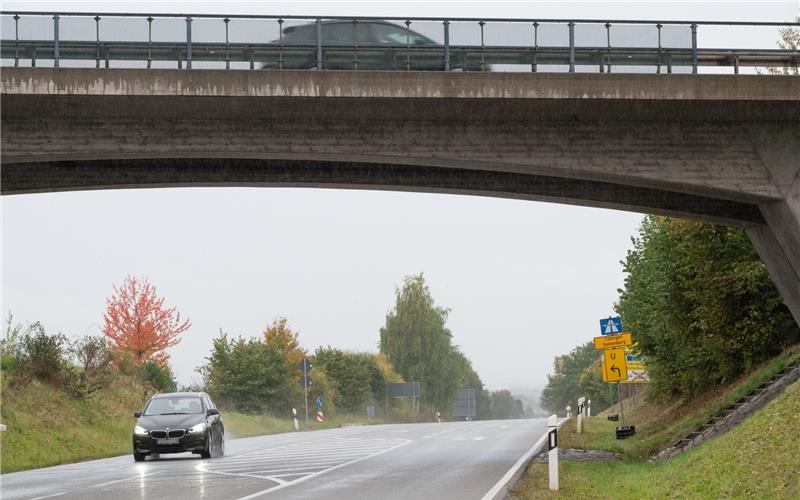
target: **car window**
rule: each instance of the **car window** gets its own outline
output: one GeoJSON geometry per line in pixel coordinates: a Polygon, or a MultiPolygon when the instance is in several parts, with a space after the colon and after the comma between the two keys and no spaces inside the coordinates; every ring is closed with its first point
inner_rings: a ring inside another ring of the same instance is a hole
{"type": "Polygon", "coordinates": [[[144,411],[143,415],[148,416],[174,414],[203,414],[203,409],[200,397],[190,396],[192,397],[167,397],[155,398],[151,400],[144,411]]]}
{"type": "Polygon", "coordinates": [[[396,45],[406,45],[407,42],[412,45],[435,45],[435,43],[423,36],[411,30],[407,30],[403,27],[389,24],[373,24],[372,28],[374,40],[378,43],[396,45]]]}

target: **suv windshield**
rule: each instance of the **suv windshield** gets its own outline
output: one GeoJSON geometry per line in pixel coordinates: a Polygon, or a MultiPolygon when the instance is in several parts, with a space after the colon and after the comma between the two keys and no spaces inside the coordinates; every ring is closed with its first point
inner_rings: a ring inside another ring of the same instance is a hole
{"type": "Polygon", "coordinates": [[[201,401],[199,397],[164,397],[152,399],[143,413],[144,416],[178,414],[199,414],[203,413],[201,401]]]}

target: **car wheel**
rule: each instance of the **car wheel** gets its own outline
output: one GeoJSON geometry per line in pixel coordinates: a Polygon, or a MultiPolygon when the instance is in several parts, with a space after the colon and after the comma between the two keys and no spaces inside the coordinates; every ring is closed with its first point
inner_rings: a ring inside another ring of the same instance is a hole
{"type": "Polygon", "coordinates": [[[200,452],[201,458],[206,459],[210,459],[212,455],[211,451],[212,449],[213,438],[213,434],[209,431],[206,441],[204,450],[200,452]]]}
{"type": "Polygon", "coordinates": [[[135,462],[143,462],[145,459],[145,455],[140,453],[134,452],[133,453],[133,457],[135,462]]]}

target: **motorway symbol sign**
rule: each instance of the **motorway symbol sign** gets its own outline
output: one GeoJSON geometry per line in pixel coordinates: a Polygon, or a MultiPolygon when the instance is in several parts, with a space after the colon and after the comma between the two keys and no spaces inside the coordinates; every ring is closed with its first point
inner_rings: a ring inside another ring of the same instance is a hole
{"type": "Polygon", "coordinates": [[[600,319],[601,331],[601,335],[612,335],[622,333],[622,326],[621,319],[618,315],[617,317],[611,317],[604,319],[600,319]]]}
{"type": "Polygon", "coordinates": [[[628,374],[626,365],[624,348],[620,348],[616,349],[611,349],[603,351],[604,361],[602,365],[604,374],[604,381],[611,382],[626,381],[628,378],[628,374]]]}
{"type": "MultiPolygon", "coordinates": [[[[632,337],[630,333],[622,333],[615,335],[603,336],[594,338],[595,349],[599,350],[610,349],[627,346],[632,344],[632,337]]],[[[624,348],[623,350],[623,361],[624,359],[624,348]]]]}

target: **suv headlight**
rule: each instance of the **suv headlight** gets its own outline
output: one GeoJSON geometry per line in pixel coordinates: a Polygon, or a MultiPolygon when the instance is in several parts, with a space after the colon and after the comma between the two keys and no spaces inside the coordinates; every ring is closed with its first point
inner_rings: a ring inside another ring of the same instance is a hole
{"type": "Polygon", "coordinates": [[[189,429],[190,434],[191,433],[199,433],[204,431],[205,429],[206,424],[205,423],[201,423],[196,425],[189,429]]]}
{"type": "Polygon", "coordinates": [[[136,425],[138,426],[135,426],[134,431],[133,431],[135,435],[144,436],[148,435],[148,431],[144,428],[140,426],[136,425]]]}

